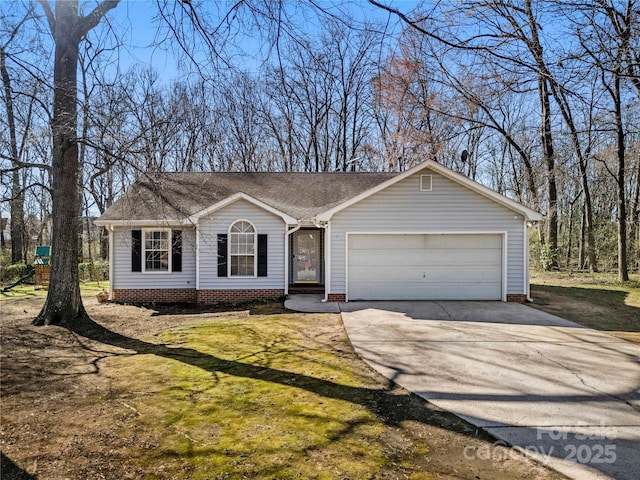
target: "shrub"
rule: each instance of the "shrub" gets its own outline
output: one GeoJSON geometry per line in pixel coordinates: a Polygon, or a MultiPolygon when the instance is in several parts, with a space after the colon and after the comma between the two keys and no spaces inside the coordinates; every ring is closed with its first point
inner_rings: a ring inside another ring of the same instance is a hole
{"type": "MultiPolygon", "coordinates": [[[[99,260],[94,262],[86,262],[78,264],[80,281],[104,281],[109,279],[109,261],[99,260]]],[[[4,266],[0,264],[0,280],[1,284],[12,283],[28,273],[34,267],[31,265],[27,265],[21,263],[4,266]]]]}
{"type": "Polygon", "coordinates": [[[109,265],[108,261],[102,260],[98,260],[93,262],[84,262],[79,264],[79,275],[81,281],[101,281],[109,279],[109,265]]]}
{"type": "Polygon", "coordinates": [[[557,267],[558,249],[553,249],[549,243],[542,244],[542,247],[540,253],[540,265],[543,270],[549,271],[557,267]]]}

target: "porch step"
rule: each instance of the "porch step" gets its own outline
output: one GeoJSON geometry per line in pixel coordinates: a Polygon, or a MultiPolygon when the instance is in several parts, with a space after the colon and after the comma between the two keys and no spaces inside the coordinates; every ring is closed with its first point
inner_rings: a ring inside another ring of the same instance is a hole
{"type": "Polygon", "coordinates": [[[290,285],[289,288],[289,294],[324,294],[325,292],[324,286],[312,285],[307,286],[305,285],[290,285]]]}

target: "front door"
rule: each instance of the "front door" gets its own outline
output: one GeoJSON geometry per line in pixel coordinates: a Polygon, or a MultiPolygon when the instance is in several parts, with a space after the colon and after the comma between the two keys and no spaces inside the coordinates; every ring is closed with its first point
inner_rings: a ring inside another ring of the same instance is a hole
{"type": "Polygon", "coordinates": [[[302,229],[292,233],[292,257],[291,261],[292,275],[292,283],[303,283],[318,284],[322,283],[322,252],[321,247],[322,243],[321,239],[322,231],[314,229],[302,229]]]}

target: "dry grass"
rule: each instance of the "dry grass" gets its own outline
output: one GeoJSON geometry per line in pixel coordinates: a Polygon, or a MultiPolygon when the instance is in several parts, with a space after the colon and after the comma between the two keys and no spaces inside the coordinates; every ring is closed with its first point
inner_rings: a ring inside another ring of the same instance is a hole
{"type": "Polygon", "coordinates": [[[597,329],[633,342],[640,343],[640,275],[632,275],[630,282],[618,282],[614,274],[567,273],[561,272],[538,272],[531,275],[531,287],[534,307],[592,328],[597,329]]]}

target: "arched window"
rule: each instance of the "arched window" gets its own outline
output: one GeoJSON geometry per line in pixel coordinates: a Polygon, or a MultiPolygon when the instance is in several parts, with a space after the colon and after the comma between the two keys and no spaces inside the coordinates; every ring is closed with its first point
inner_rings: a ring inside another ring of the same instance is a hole
{"type": "Polygon", "coordinates": [[[243,220],[239,220],[232,224],[229,231],[229,254],[230,276],[255,276],[256,252],[256,231],[253,225],[249,221],[243,220]]]}

